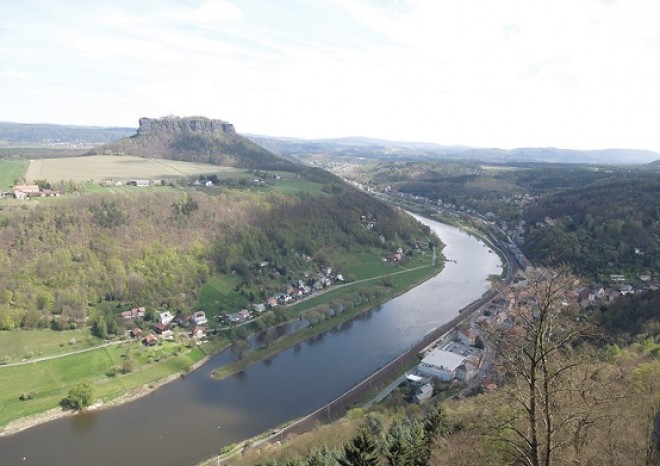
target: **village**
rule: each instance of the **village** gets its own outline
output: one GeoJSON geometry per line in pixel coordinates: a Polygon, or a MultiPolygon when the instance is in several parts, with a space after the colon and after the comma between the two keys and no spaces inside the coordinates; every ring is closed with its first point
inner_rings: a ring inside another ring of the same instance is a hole
{"type": "MultiPolygon", "coordinates": [[[[410,389],[410,402],[423,403],[435,395],[439,390],[448,389],[458,398],[471,395],[480,391],[495,391],[504,380],[505,374],[501,363],[488,341],[488,334],[504,333],[514,336],[524,336],[526,332],[524,322],[531,320],[535,302],[528,290],[528,284],[523,275],[519,275],[513,281],[508,291],[499,293],[482,306],[457,328],[447,333],[419,353],[420,363],[405,374],[405,383],[410,389]]],[[[597,306],[611,302],[622,296],[643,292],[647,290],[657,290],[657,283],[651,283],[651,277],[645,280],[646,285],[635,287],[627,283],[622,275],[612,275],[610,278],[614,286],[606,287],[592,283],[585,286],[578,284],[570,291],[563,296],[561,306],[578,306],[583,314],[587,314],[597,306]]]]}

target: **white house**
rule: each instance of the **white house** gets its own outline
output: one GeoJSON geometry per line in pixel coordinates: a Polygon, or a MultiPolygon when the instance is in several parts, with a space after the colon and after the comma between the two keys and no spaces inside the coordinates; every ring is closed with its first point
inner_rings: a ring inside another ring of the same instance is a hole
{"type": "Polygon", "coordinates": [[[196,311],[192,316],[191,320],[195,325],[199,326],[208,323],[207,318],[204,311],[196,311]]]}
{"type": "Polygon", "coordinates": [[[417,370],[420,374],[446,382],[453,380],[456,376],[456,369],[463,363],[465,358],[460,355],[439,349],[435,349],[425,357],[417,367],[417,370]]]}
{"type": "Polygon", "coordinates": [[[164,311],[159,314],[159,320],[162,324],[167,325],[173,321],[174,317],[170,311],[164,311]]]}
{"type": "Polygon", "coordinates": [[[266,308],[266,307],[263,303],[253,304],[253,311],[257,313],[258,314],[265,312],[266,308]]]}
{"type": "Polygon", "coordinates": [[[420,404],[427,400],[431,398],[433,394],[433,386],[428,383],[419,387],[413,397],[413,401],[418,404],[420,404]]]}

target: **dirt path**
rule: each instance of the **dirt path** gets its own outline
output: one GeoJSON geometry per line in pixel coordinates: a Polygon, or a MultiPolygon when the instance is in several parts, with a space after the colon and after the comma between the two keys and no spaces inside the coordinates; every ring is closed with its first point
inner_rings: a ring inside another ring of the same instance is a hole
{"type": "Polygon", "coordinates": [[[26,360],[13,363],[6,364],[0,365],[0,370],[4,367],[18,366],[36,363],[60,358],[92,351],[109,347],[114,345],[118,345],[126,342],[121,340],[120,340],[107,343],[97,346],[74,351],[70,352],[26,360]]]}

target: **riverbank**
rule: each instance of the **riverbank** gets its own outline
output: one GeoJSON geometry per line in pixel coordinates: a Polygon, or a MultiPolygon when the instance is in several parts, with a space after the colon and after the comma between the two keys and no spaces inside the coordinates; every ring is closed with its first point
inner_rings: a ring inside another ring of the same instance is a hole
{"type": "MultiPolygon", "coordinates": [[[[200,367],[210,360],[213,356],[225,350],[228,346],[224,346],[212,354],[206,356],[192,365],[179,372],[171,374],[158,380],[132,388],[122,395],[107,402],[97,402],[85,410],[92,411],[107,409],[123,405],[148,395],[152,393],[161,387],[182,377],[187,373],[200,367]]],[[[66,410],[58,407],[39,413],[14,420],[8,423],[0,432],[0,437],[12,435],[33,427],[62,418],[78,415],[81,411],[66,410]]]]}
{"type": "MultiPolygon", "coordinates": [[[[353,319],[409,290],[431,278],[441,271],[442,267],[435,269],[428,266],[407,270],[399,270],[385,276],[380,276],[359,281],[364,283],[381,280],[387,277],[392,277],[393,283],[396,287],[394,292],[385,294],[380,299],[372,300],[357,308],[339,315],[338,317],[326,320],[297,334],[295,339],[281,339],[271,343],[268,347],[254,353],[249,353],[242,359],[230,364],[231,369],[224,373],[220,378],[224,378],[241,370],[251,364],[268,359],[278,353],[303,341],[325,332],[331,328],[353,319]],[[426,269],[423,274],[422,279],[418,279],[418,274],[422,273],[422,268],[426,269]]],[[[87,409],[101,410],[122,405],[148,395],[163,386],[200,367],[213,357],[228,348],[231,345],[224,345],[206,354],[203,358],[193,364],[159,379],[153,380],[129,389],[124,393],[107,401],[98,403],[87,409]]],[[[62,418],[76,415],[76,412],[57,407],[39,413],[12,420],[5,425],[0,431],[0,437],[11,435],[41,424],[62,418]]],[[[351,283],[341,287],[347,291],[341,295],[350,293],[351,283]]],[[[335,294],[341,290],[337,289],[327,294],[335,294]]]]}
{"type": "MultiPolygon", "coordinates": [[[[352,320],[389,301],[432,278],[442,271],[442,267],[435,268],[427,267],[435,273],[425,275],[422,280],[416,280],[398,288],[389,288],[387,293],[360,305],[350,311],[346,311],[331,318],[322,321],[315,325],[303,329],[293,334],[284,336],[265,347],[259,348],[247,354],[243,357],[213,372],[213,378],[220,380],[235,374],[258,362],[268,359],[283,351],[352,320]]],[[[395,272],[389,276],[398,275],[408,272],[413,272],[421,268],[412,270],[395,272]]],[[[365,281],[369,281],[377,279],[370,279],[365,281]]]]}
{"type": "MultiPolygon", "coordinates": [[[[417,363],[421,352],[440,338],[452,331],[458,326],[489,303],[498,293],[493,290],[489,290],[481,297],[459,310],[457,315],[451,320],[433,330],[414,344],[409,349],[338,397],[304,417],[290,422],[269,434],[265,433],[250,439],[246,440],[223,454],[204,461],[196,466],[210,466],[214,464],[224,464],[245,452],[264,447],[269,444],[281,444],[304,433],[310,432],[321,424],[331,422],[344,415],[348,410],[359,406],[374,388],[384,384],[401,372],[403,367],[408,367],[417,363]]],[[[511,264],[509,253],[499,242],[488,241],[481,235],[476,235],[471,230],[461,229],[486,242],[495,250],[502,261],[511,264]]],[[[509,265],[504,268],[500,277],[504,283],[511,283],[516,270],[513,266],[509,265]]]]}

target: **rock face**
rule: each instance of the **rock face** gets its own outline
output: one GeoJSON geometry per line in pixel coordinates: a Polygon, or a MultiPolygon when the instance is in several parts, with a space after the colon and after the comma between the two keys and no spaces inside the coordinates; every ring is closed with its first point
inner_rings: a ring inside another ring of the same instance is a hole
{"type": "Polygon", "coordinates": [[[171,133],[180,132],[202,133],[211,134],[217,133],[232,134],[236,133],[234,126],[230,123],[220,120],[203,117],[183,117],[170,116],[156,119],[143,117],[139,119],[139,127],[137,131],[137,136],[145,136],[162,131],[171,133]]]}
{"type": "Polygon", "coordinates": [[[110,143],[95,147],[87,154],[133,155],[148,158],[160,158],[203,163],[242,168],[278,169],[287,170],[293,166],[291,161],[270,152],[237,133],[233,125],[225,121],[200,117],[184,117],[169,116],[162,118],[140,118],[138,131],[132,136],[110,143]]]}

